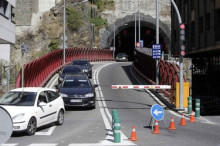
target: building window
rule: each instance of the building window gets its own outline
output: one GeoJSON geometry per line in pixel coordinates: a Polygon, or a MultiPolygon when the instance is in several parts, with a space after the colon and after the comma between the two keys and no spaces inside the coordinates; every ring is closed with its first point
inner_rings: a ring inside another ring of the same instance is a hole
{"type": "Polygon", "coordinates": [[[191,42],[191,46],[192,48],[195,47],[195,42],[194,44],[195,40],[195,29],[194,22],[195,21],[191,22],[190,31],[191,40],[190,38],[191,42]]]}
{"type": "Polygon", "coordinates": [[[206,32],[210,31],[210,13],[208,13],[207,15],[206,13],[205,22],[205,30],[206,32]]]}
{"type": "Polygon", "coordinates": [[[199,33],[203,33],[203,17],[200,17],[199,20],[199,33]]]}
{"type": "Polygon", "coordinates": [[[15,8],[13,7],[11,7],[11,20],[14,24],[15,22],[15,8]]]}
{"type": "Polygon", "coordinates": [[[215,9],[215,21],[214,19],[215,23],[215,39],[216,41],[220,41],[220,29],[219,25],[220,21],[220,9],[215,9]]]}
{"type": "Polygon", "coordinates": [[[0,3],[0,14],[4,15],[5,16],[6,16],[6,12],[8,4],[8,2],[4,0],[1,0],[0,3]]]}

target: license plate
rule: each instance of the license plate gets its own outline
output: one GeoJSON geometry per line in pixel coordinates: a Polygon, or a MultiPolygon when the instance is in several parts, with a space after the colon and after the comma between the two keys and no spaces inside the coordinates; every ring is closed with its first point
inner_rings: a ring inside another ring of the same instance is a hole
{"type": "Polygon", "coordinates": [[[70,102],[82,102],[82,99],[71,99],[70,102]]]}

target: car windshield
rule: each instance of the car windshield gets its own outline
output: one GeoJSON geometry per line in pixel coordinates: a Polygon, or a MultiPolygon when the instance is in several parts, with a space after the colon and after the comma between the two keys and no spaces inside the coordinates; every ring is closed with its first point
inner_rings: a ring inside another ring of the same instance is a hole
{"type": "Polygon", "coordinates": [[[63,70],[63,74],[77,74],[81,72],[81,69],[77,67],[74,67],[70,68],[64,68],[63,70]]]}
{"type": "Polygon", "coordinates": [[[35,101],[36,95],[36,93],[34,92],[7,92],[7,93],[3,95],[0,99],[0,105],[6,105],[21,106],[33,106],[35,101]]]}
{"type": "Polygon", "coordinates": [[[85,66],[89,66],[89,62],[85,60],[86,61],[81,60],[83,61],[73,61],[73,65],[78,65],[85,66]]]}
{"type": "Polygon", "coordinates": [[[116,55],[119,57],[123,57],[127,55],[124,53],[120,53],[116,55]]]}
{"type": "Polygon", "coordinates": [[[66,79],[63,84],[62,87],[65,88],[89,88],[90,86],[90,84],[88,80],[84,79],[66,79]]]}

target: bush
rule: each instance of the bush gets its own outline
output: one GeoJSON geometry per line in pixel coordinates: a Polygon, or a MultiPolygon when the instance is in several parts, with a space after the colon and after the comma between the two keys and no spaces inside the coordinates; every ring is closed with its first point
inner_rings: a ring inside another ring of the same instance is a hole
{"type": "Polygon", "coordinates": [[[83,23],[84,23],[80,12],[71,7],[68,7],[66,8],[67,12],[67,25],[71,30],[76,31],[81,27],[83,23]]]}
{"type": "Polygon", "coordinates": [[[58,49],[59,44],[58,40],[51,40],[50,44],[48,46],[50,49],[50,51],[53,51],[58,49]]]}
{"type": "Polygon", "coordinates": [[[105,26],[107,25],[107,21],[103,19],[100,17],[98,18],[90,19],[90,23],[96,24],[94,25],[98,27],[105,26]]]}

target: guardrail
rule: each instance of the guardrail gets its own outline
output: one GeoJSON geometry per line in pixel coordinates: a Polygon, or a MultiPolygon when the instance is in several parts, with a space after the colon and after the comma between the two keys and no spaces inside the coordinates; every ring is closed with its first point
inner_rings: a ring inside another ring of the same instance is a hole
{"type": "MultiPolygon", "coordinates": [[[[48,54],[30,62],[29,63],[24,65],[24,87],[31,87],[44,86],[47,81],[65,65],[61,64],[63,63],[63,50],[61,49],[48,53],[48,54]]],[[[80,48],[67,48],[65,54],[66,52],[66,64],[70,64],[72,60],[77,59],[87,59],[90,61],[109,61],[114,60],[112,57],[112,53],[114,53],[110,50],[104,49],[100,49],[80,48]]],[[[15,88],[21,87],[21,70],[17,76],[15,88]]]]}
{"type": "MultiPolygon", "coordinates": [[[[163,60],[160,60],[158,65],[159,67],[159,84],[162,85],[170,85],[171,87],[171,89],[164,89],[160,90],[164,93],[164,95],[170,98],[170,102],[173,104],[175,104],[176,96],[175,98],[176,88],[176,82],[179,82],[179,67],[175,64],[170,63],[163,60]]],[[[153,56],[150,56],[144,53],[137,50],[136,51],[136,56],[134,61],[134,65],[135,67],[141,75],[153,85],[156,85],[156,60],[151,57],[153,56]]],[[[184,82],[186,82],[185,78],[184,77],[184,82]]]]}

